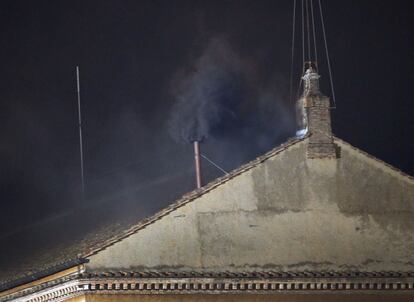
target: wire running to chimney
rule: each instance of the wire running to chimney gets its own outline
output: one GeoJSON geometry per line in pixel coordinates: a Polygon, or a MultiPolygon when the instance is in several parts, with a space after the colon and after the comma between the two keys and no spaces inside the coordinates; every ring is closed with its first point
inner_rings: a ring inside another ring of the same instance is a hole
{"type": "Polygon", "coordinates": [[[308,60],[306,61],[312,61],[311,52],[311,45],[310,32],[309,7],[309,2],[310,1],[306,0],[305,7],[306,5],[306,14],[307,32],[307,40],[308,46],[307,44],[308,60]]]}
{"type": "Polygon", "coordinates": [[[201,154],[201,158],[202,157],[215,167],[222,172],[227,175],[228,174],[229,174],[228,172],[221,167],[206,156],[203,154],[201,154]]]}
{"type": "Polygon", "coordinates": [[[306,66],[310,65],[319,68],[319,63],[317,36],[318,31],[316,26],[317,20],[315,11],[313,10],[318,9],[315,5],[319,7],[319,13],[320,23],[326,58],[327,67],[329,76],[333,103],[332,109],[336,109],[336,99],[333,80],[331,64],[329,56],[324,18],[322,9],[321,0],[316,1],[310,0],[301,0],[301,6],[298,8],[297,1],[293,0],[292,32],[290,82],[290,100],[293,100],[293,77],[295,66],[295,49],[296,27],[296,16],[300,14],[301,22],[299,32],[298,34],[301,36],[302,50],[302,70],[297,89],[296,98],[298,98],[303,84],[302,77],[306,70],[306,66]],[[302,11],[297,13],[298,9],[302,11]]]}
{"type": "Polygon", "coordinates": [[[302,0],[301,9],[302,7],[302,18],[301,22],[302,26],[302,65],[302,73],[306,72],[305,71],[305,28],[304,23],[305,25],[304,18],[305,20],[304,13],[304,0],[302,0]]]}
{"type": "Polygon", "coordinates": [[[332,97],[334,104],[333,109],[336,109],[336,101],[334,89],[332,74],[329,56],[327,43],[325,27],[324,22],[323,12],[322,11],[321,0],[318,0],[319,4],[320,15],[321,19],[322,29],[324,41],[326,56],[330,81],[332,93],[332,97]]]}
{"type": "Polygon", "coordinates": [[[313,0],[310,0],[311,13],[312,23],[313,34],[314,50],[314,54],[315,56],[314,61],[316,69],[318,69],[318,61],[317,44],[316,39],[315,22],[314,13],[313,4],[313,0]]]}
{"type": "Polygon", "coordinates": [[[296,0],[294,0],[293,7],[292,30],[292,38],[291,55],[291,59],[290,78],[290,85],[289,89],[290,93],[289,95],[290,99],[290,102],[294,102],[293,97],[293,83],[294,63],[294,59],[295,39],[295,35],[296,11],[296,0]]]}

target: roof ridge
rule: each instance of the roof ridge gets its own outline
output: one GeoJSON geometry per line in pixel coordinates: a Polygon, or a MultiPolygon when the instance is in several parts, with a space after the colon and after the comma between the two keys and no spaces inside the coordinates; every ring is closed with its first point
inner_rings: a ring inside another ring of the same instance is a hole
{"type": "Polygon", "coordinates": [[[296,137],[289,139],[284,143],[274,148],[268,152],[243,165],[224,176],[216,179],[199,189],[197,189],[185,194],[180,198],[168,206],[162,209],[153,215],[140,220],[131,227],[123,231],[120,235],[116,235],[106,240],[102,244],[98,244],[92,247],[87,251],[79,255],[79,257],[85,258],[89,257],[126,238],[132,235],[141,229],[142,229],[169,214],[188,203],[220,186],[235,177],[255,167],[259,164],[265,161],[271,157],[306,139],[308,136],[298,138],[296,137]]]}

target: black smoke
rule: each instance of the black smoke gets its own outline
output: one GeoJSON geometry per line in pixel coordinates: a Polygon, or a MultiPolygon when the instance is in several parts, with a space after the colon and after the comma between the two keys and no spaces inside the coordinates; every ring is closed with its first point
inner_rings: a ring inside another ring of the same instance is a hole
{"type": "MultiPolygon", "coordinates": [[[[243,56],[236,51],[229,40],[222,36],[210,38],[200,56],[190,63],[186,70],[180,72],[172,81],[172,92],[175,102],[172,107],[168,124],[169,132],[175,141],[184,143],[203,140],[217,142],[214,146],[225,146],[214,151],[216,157],[220,157],[223,162],[234,162],[229,159],[232,150],[236,151],[236,161],[227,168],[232,168],[236,165],[271,147],[279,137],[291,132],[293,125],[290,112],[286,107],[286,86],[275,80],[268,84],[261,82],[259,76],[258,63],[252,58],[243,56]],[[248,140],[250,145],[245,145],[248,140]]],[[[273,73],[277,75],[276,69],[273,73]]]]}

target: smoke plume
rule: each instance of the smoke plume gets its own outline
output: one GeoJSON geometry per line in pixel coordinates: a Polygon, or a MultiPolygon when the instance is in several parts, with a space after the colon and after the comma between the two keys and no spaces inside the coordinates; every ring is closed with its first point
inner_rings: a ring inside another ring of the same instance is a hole
{"type": "Polygon", "coordinates": [[[209,138],[209,141],[215,142],[214,156],[232,164],[227,168],[232,168],[245,161],[269,149],[282,137],[291,132],[293,123],[289,112],[285,107],[281,91],[276,84],[276,74],[267,74],[265,79],[259,79],[259,74],[263,74],[259,62],[252,58],[244,57],[236,52],[231,46],[230,42],[223,37],[211,39],[201,54],[193,63],[190,70],[175,78],[173,84],[173,94],[175,102],[172,108],[168,125],[170,134],[176,141],[187,142],[209,138]],[[229,156],[229,150],[237,150],[238,160],[233,163],[229,156]],[[223,152],[216,147],[220,144],[228,150],[223,152]]]}
{"type": "Polygon", "coordinates": [[[195,140],[200,141],[208,137],[213,129],[223,123],[224,119],[230,121],[237,118],[237,114],[238,108],[244,100],[244,91],[247,85],[241,62],[227,42],[221,39],[212,39],[209,44],[201,56],[195,63],[191,72],[186,76],[178,80],[177,87],[174,88],[174,94],[176,101],[173,107],[169,123],[170,134],[177,141],[190,142],[195,140]]]}

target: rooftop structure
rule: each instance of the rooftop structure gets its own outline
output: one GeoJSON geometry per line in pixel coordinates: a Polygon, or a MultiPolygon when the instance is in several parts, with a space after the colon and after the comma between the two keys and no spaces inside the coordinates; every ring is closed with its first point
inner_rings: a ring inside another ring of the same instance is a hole
{"type": "MultiPolygon", "coordinates": [[[[303,76],[304,91],[298,103],[300,117],[299,130],[307,129],[306,133],[293,139],[223,177],[185,195],[175,202],[127,228],[103,229],[100,233],[78,235],[87,238],[62,247],[56,241],[55,248],[47,251],[37,270],[32,269],[22,276],[7,274],[1,285],[0,301],[108,301],[116,295],[122,296],[125,301],[175,300],[175,293],[186,294],[191,301],[208,301],[208,294],[219,294],[222,301],[233,301],[234,297],[248,301],[279,301],[281,294],[300,292],[310,294],[306,301],[318,298],[321,292],[330,292],[322,300],[333,301],[338,299],[367,300],[363,293],[385,291],[392,296],[393,301],[407,301],[414,297],[414,178],[409,176],[332,135],[329,99],[319,92],[318,73],[311,66],[303,76]],[[148,298],[145,294],[163,294],[157,298],[148,298]]],[[[283,301],[305,301],[292,293],[283,301]]],[[[370,299],[378,297],[371,294],[370,299]]]]}

